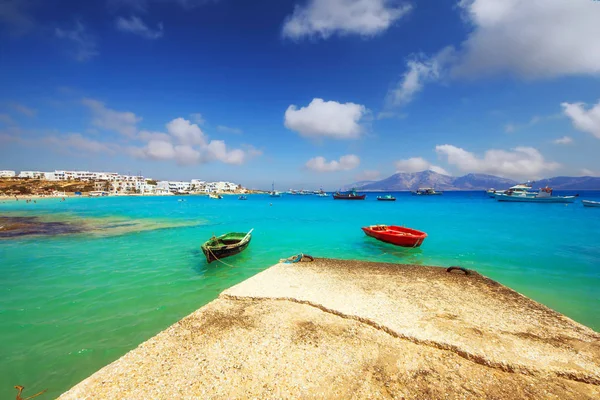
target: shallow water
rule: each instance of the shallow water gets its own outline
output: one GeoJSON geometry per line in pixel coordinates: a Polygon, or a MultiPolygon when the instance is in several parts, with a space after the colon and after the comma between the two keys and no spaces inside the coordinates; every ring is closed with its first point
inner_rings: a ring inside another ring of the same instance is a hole
{"type": "MultiPolygon", "coordinates": [[[[600,331],[600,240],[600,209],[584,208],[580,202],[568,205],[552,204],[498,203],[479,192],[447,192],[443,196],[419,197],[400,192],[397,202],[377,202],[373,193],[364,201],[340,201],[312,196],[285,196],[277,199],[255,194],[243,202],[230,195],[219,201],[190,195],[180,202],[177,197],[123,197],[38,200],[37,204],[11,201],[0,202],[0,216],[39,216],[46,221],[77,221],[90,229],[86,232],[69,235],[20,237],[0,240],[0,377],[0,398],[15,398],[14,384],[22,384],[29,395],[46,388],[50,390],[39,399],[54,397],[171,324],[215,298],[222,290],[251,276],[286,257],[302,252],[315,256],[444,266],[460,265],[482,273],[593,328],[600,331]],[[242,254],[224,260],[231,265],[207,264],[198,246],[212,235],[254,229],[251,246],[242,254]],[[429,236],[420,249],[397,248],[366,237],[359,227],[379,223],[400,224],[426,231],[429,236]]],[[[582,192],[582,199],[600,199],[599,192],[582,192]]]]}

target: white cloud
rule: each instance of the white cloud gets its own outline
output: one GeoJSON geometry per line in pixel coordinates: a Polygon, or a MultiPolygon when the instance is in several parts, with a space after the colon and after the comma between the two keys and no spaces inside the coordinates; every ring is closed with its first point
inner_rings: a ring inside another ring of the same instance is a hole
{"type": "Polygon", "coordinates": [[[56,37],[70,41],[74,45],[75,49],[72,56],[78,61],[83,62],[87,61],[99,54],[97,48],[95,39],[86,31],[86,27],[79,21],[76,21],[75,26],[72,30],[66,30],[58,28],[55,29],[55,33],[56,37]]]}
{"type": "Polygon", "coordinates": [[[317,36],[325,39],[335,34],[342,35],[355,34],[365,36],[371,36],[381,33],[386,30],[396,21],[410,12],[412,8],[409,4],[400,4],[396,1],[386,0],[308,0],[304,6],[296,5],[292,14],[287,17],[284,23],[282,33],[284,37],[299,39],[306,36],[317,36]]]}
{"type": "Polygon", "coordinates": [[[238,134],[242,134],[243,132],[241,129],[220,125],[215,128],[220,132],[227,133],[238,134]]]}
{"type": "Polygon", "coordinates": [[[188,145],[204,145],[206,142],[206,138],[204,134],[197,124],[192,124],[190,121],[180,117],[173,120],[166,125],[168,133],[178,140],[180,143],[188,145]]]}
{"type": "Polygon", "coordinates": [[[463,56],[454,71],[458,75],[467,77],[506,72],[529,78],[552,77],[565,75],[600,74],[600,23],[600,5],[593,1],[583,0],[575,1],[559,0],[462,0],[458,4],[464,12],[465,19],[474,27],[472,32],[462,46],[463,56]]]}
{"type": "Polygon", "coordinates": [[[365,170],[355,176],[356,181],[371,181],[376,180],[380,178],[381,174],[379,171],[373,170],[365,170]]]}
{"type": "MultiPolygon", "coordinates": [[[[600,102],[587,110],[584,103],[567,103],[565,102],[560,105],[562,105],[564,114],[571,119],[573,126],[578,130],[589,133],[600,139],[600,102]]],[[[599,8],[600,4],[598,4],[599,8]]]]}
{"type": "Polygon", "coordinates": [[[446,157],[449,164],[456,166],[460,171],[475,173],[484,173],[509,177],[533,179],[539,178],[541,173],[555,170],[561,166],[558,163],[546,161],[542,155],[537,149],[530,147],[517,147],[509,151],[492,149],[485,152],[482,158],[477,157],[475,154],[453,145],[446,144],[436,146],[436,151],[438,154],[446,157]]]}
{"type": "Polygon", "coordinates": [[[408,159],[399,160],[395,162],[396,171],[406,173],[412,173],[430,170],[437,173],[445,175],[451,175],[446,170],[439,166],[433,165],[426,160],[421,157],[413,157],[408,159]]]}
{"type": "Polygon", "coordinates": [[[565,145],[570,144],[574,141],[573,140],[571,137],[567,136],[562,136],[564,137],[553,140],[553,143],[556,144],[560,144],[565,145]]]}
{"type": "MultiPolygon", "coordinates": [[[[506,73],[529,79],[551,78],[563,76],[582,75],[600,76],[600,23],[600,4],[595,0],[459,0],[458,7],[470,29],[467,39],[456,48],[447,47],[428,59],[422,56],[420,60],[410,60],[402,79],[388,94],[388,105],[400,106],[406,104],[422,89],[424,84],[449,77],[467,79],[472,79],[484,76],[506,73]]],[[[507,133],[516,130],[516,126],[510,124],[506,126],[507,133]]]]}
{"type": "Polygon", "coordinates": [[[252,158],[261,155],[261,151],[249,145],[244,146],[244,149],[229,149],[223,140],[211,140],[210,142],[198,126],[183,118],[176,118],[165,125],[168,133],[145,131],[141,131],[136,138],[149,142],[143,147],[131,148],[130,153],[136,157],[157,160],[173,160],[182,165],[188,165],[218,161],[229,164],[240,165],[252,158]]]}
{"type": "Polygon", "coordinates": [[[125,136],[134,137],[137,131],[136,124],[143,119],[130,112],[120,112],[107,108],[102,102],[88,98],[83,98],[82,103],[89,108],[92,112],[93,117],[92,122],[93,125],[100,128],[115,131],[125,136]]]}
{"type": "Polygon", "coordinates": [[[335,101],[325,101],[319,98],[314,98],[307,107],[303,107],[299,109],[294,105],[290,105],[285,113],[284,122],[285,126],[289,129],[297,132],[304,137],[326,137],[338,139],[356,139],[363,133],[363,127],[358,123],[369,111],[362,105],[351,103],[342,104],[335,101]]]}
{"type": "Polygon", "coordinates": [[[163,36],[163,27],[162,23],[158,23],[157,30],[153,30],[146,25],[139,17],[135,16],[131,16],[131,18],[127,19],[123,17],[118,17],[116,21],[116,25],[117,29],[123,32],[127,32],[132,33],[147,39],[157,39],[163,36]]]}
{"type": "Polygon", "coordinates": [[[321,156],[316,157],[311,159],[306,162],[305,166],[309,169],[318,172],[327,172],[344,171],[353,169],[357,167],[360,163],[360,157],[351,154],[340,157],[339,161],[334,160],[327,162],[325,158],[321,156]]]}
{"type": "Polygon", "coordinates": [[[428,58],[423,55],[415,57],[407,62],[407,69],[400,80],[395,87],[388,92],[387,99],[387,107],[402,106],[411,102],[416,94],[421,91],[425,83],[438,80],[443,74],[445,69],[454,56],[454,51],[451,47],[447,47],[432,57],[428,58]]]}
{"type": "Polygon", "coordinates": [[[201,113],[194,113],[190,114],[190,119],[195,123],[199,125],[203,125],[206,122],[201,113]]]}
{"type": "Polygon", "coordinates": [[[137,136],[138,139],[148,142],[153,140],[164,141],[170,141],[171,137],[167,134],[165,133],[152,131],[148,131],[144,130],[145,131],[140,131],[137,136]]]}

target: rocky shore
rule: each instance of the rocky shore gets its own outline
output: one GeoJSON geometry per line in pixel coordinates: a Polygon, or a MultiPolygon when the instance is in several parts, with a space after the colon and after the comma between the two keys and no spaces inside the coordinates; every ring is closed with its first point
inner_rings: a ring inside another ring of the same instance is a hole
{"type": "Polygon", "coordinates": [[[337,398],[467,399],[471,398],[550,399],[600,399],[600,334],[475,272],[466,275],[459,271],[447,272],[443,268],[323,259],[308,263],[278,264],[223,292],[219,297],[64,393],[59,399],[126,399],[337,398]]]}

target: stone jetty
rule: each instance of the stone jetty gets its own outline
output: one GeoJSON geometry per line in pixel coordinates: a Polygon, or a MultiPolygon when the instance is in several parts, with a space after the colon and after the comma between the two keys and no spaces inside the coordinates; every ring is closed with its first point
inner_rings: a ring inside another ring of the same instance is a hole
{"type": "Polygon", "coordinates": [[[313,262],[278,264],[223,292],[218,298],[165,330],[64,393],[59,399],[172,399],[311,398],[492,399],[600,399],[600,334],[476,272],[447,271],[443,268],[327,259],[317,259],[313,262]]]}

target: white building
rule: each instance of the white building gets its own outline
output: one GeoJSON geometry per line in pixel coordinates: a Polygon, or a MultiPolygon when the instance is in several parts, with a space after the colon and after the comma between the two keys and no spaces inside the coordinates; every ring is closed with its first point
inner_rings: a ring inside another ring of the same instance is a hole
{"type": "Polygon", "coordinates": [[[44,177],[44,172],[38,171],[21,171],[18,176],[20,178],[40,179],[43,179],[44,177]]]}
{"type": "Polygon", "coordinates": [[[135,181],[135,188],[137,192],[137,193],[144,194],[152,194],[156,193],[157,185],[149,184],[148,182],[144,181],[135,181]]]}
{"type": "Polygon", "coordinates": [[[0,170],[0,178],[8,178],[15,177],[16,175],[15,171],[5,170],[0,170]]]}
{"type": "Polygon", "coordinates": [[[161,181],[157,183],[157,189],[167,190],[172,193],[183,192],[189,192],[192,186],[190,182],[178,181],[161,181]]]}

